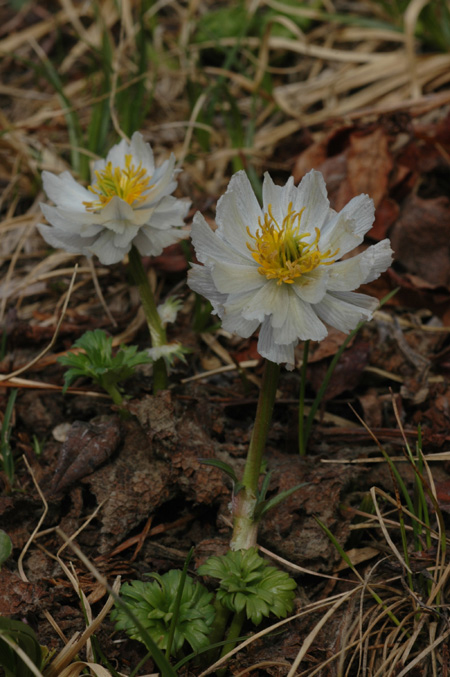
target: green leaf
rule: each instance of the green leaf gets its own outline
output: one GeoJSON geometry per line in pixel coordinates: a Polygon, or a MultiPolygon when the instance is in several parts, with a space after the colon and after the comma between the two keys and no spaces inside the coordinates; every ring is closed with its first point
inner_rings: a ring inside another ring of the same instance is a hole
{"type": "Polygon", "coordinates": [[[254,517],[255,521],[258,521],[271,509],[287,498],[296,491],[303,487],[308,485],[310,483],[302,483],[287,490],[281,492],[271,499],[258,502],[254,512],[254,517]]]}
{"type": "Polygon", "coordinates": [[[3,563],[8,559],[11,554],[12,550],[12,542],[8,534],[4,530],[0,529],[0,568],[3,563]]]}
{"type": "Polygon", "coordinates": [[[255,547],[245,550],[229,551],[224,555],[211,557],[197,569],[199,574],[206,575],[219,579],[220,583],[216,596],[217,600],[225,607],[236,613],[240,613],[245,610],[246,616],[255,624],[259,624],[263,617],[273,614],[279,617],[284,617],[292,610],[293,602],[295,595],[293,591],[297,586],[295,581],[286,573],[269,565],[258,553],[255,547]]]}
{"type": "MultiPolygon", "coordinates": [[[[116,355],[112,356],[112,337],[108,337],[102,330],[98,329],[93,331],[88,331],[74,343],[74,347],[81,348],[85,353],[68,353],[58,358],[58,363],[71,368],[65,373],[63,394],[76,378],[89,378],[109,393],[117,388],[118,384],[130,378],[134,373],[136,367],[141,364],[148,364],[153,362],[152,358],[145,352],[137,352],[137,347],[121,345],[116,355]]],[[[121,396],[117,393],[119,401],[121,396]]]]}
{"type": "Polygon", "coordinates": [[[221,470],[230,477],[235,484],[237,484],[238,480],[234,470],[230,465],[220,460],[216,459],[200,458],[199,462],[203,464],[215,467],[221,470]]]}
{"type": "Polygon", "coordinates": [[[20,621],[12,620],[8,618],[0,617],[0,666],[4,667],[5,671],[6,677],[34,677],[33,673],[30,669],[18,655],[11,643],[21,648],[35,666],[40,670],[42,663],[42,652],[41,647],[32,628],[20,621]]]}
{"type": "MultiPolygon", "coordinates": [[[[193,650],[198,650],[208,645],[208,636],[215,614],[214,606],[210,603],[212,596],[203,585],[186,576],[183,587],[181,585],[183,573],[179,570],[171,570],[161,576],[157,574],[151,574],[156,580],[151,582],[133,581],[122,585],[120,593],[121,598],[159,648],[166,651],[171,643],[170,652],[172,656],[181,649],[187,640],[193,650]],[[175,616],[175,630],[172,629],[172,621],[175,616]]],[[[143,642],[144,638],[141,631],[121,607],[117,607],[111,614],[111,618],[116,624],[116,629],[125,630],[129,636],[143,642]]]]}

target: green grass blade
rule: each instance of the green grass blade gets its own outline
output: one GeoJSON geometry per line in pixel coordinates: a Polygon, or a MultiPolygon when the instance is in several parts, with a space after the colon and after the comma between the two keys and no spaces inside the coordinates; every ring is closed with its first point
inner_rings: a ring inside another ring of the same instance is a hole
{"type": "Polygon", "coordinates": [[[3,469],[8,478],[10,484],[13,484],[14,474],[14,459],[10,445],[11,419],[18,391],[17,389],[13,389],[10,394],[5,411],[0,434],[0,445],[3,469]]]}
{"type": "Polygon", "coordinates": [[[66,120],[71,148],[71,162],[73,170],[81,176],[85,180],[89,178],[89,166],[88,157],[80,152],[80,149],[84,147],[84,140],[81,125],[77,113],[72,109],[72,105],[65,93],[63,84],[56,70],[51,62],[44,54],[40,54],[41,61],[43,68],[43,73],[48,81],[56,91],[65,109],[64,115],[66,120]]]}
{"type": "Polygon", "coordinates": [[[182,596],[187,574],[188,567],[193,555],[194,549],[192,546],[186,558],[181,575],[173,610],[173,614],[169,629],[167,646],[165,655],[168,661],[171,653],[176,627],[179,619],[179,614],[182,596]]]}

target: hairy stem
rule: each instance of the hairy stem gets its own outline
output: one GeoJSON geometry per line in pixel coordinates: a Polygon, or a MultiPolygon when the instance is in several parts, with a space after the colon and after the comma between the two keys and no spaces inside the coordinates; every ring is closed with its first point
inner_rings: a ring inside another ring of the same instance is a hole
{"type": "MultiPolygon", "coordinates": [[[[140,254],[137,249],[133,246],[129,253],[129,268],[139,292],[150,333],[152,346],[157,347],[167,344],[166,333],[159,316],[153,294],[142,261],[140,254]]],[[[155,393],[166,388],[168,384],[166,365],[162,357],[153,364],[153,389],[155,393]]]]}
{"type": "Polygon", "coordinates": [[[230,545],[232,550],[245,549],[256,546],[257,524],[254,519],[254,511],[257,501],[258,483],[267,436],[272,416],[280,370],[280,366],[266,359],[264,370],[263,380],[259,396],[255,420],[242,481],[243,487],[235,498],[233,507],[234,519],[233,533],[230,545]]]}

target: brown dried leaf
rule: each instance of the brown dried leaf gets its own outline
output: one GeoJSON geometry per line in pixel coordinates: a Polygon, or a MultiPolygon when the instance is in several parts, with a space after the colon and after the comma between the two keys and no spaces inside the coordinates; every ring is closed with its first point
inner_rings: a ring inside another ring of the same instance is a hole
{"type": "Polygon", "coordinates": [[[444,286],[450,289],[450,256],[448,244],[450,240],[450,199],[444,196],[432,199],[425,200],[412,193],[405,201],[400,218],[392,230],[391,243],[395,253],[395,257],[409,272],[419,276],[432,285],[444,286]]]}
{"type": "Polygon", "coordinates": [[[120,441],[121,435],[119,420],[115,417],[109,417],[104,420],[96,422],[89,422],[75,421],[72,425],[63,444],[52,484],[52,493],[57,494],[76,481],[91,473],[114,453],[120,441]]]}
{"type": "MultiPolygon", "coordinates": [[[[359,383],[364,367],[368,364],[370,347],[368,343],[364,341],[358,341],[345,351],[337,364],[324,395],[324,400],[330,400],[344,392],[353,390],[359,383]]],[[[312,365],[308,369],[308,381],[317,393],[322,384],[329,365],[327,361],[322,361],[312,365]]]]}

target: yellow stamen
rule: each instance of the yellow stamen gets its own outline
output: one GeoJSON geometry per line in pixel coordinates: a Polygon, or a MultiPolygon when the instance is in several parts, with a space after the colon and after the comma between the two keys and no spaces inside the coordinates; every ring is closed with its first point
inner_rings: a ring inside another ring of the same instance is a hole
{"type": "Polygon", "coordinates": [[[97,180],[95,184],[88,186],[88,190],[96,196],[96,200],[89,202],[82,202],[88,211],[96,211],[105,207],[115,195],[131,205],[135,202],[142,202],[146,196],[146,192],[153,186],[150,184],[151,178],[143,167],[141,163],[136,167],[132,162],[132,155],[125,155],[125,168],[113,167],[109,161],[103,171],[95,171],[95,176],[97,180]]]}
{"type": "Polygon", "coordinates": [[[304,208],[294,213],[291,202],[288,207],[288,211],[280,226],[274,218],[270,203],[264,217],[264,221],[258,219],[259,226],[256,235],[252,235],[247,226],[247,233],[254,242],[247,242],[247,247],[251,252],[254,259],[259,265],[258,272],[268,279],[276,279],[279,286],[283,283],[292,284],[296,279],[322,265],[332,265],[339,250],[320,252],[318,245],[320,238],[320,228],[315,228],[316,237],[310,244],[303,240],[310,237],[311,233],[300,233],[300,223],[304,208]]]}

